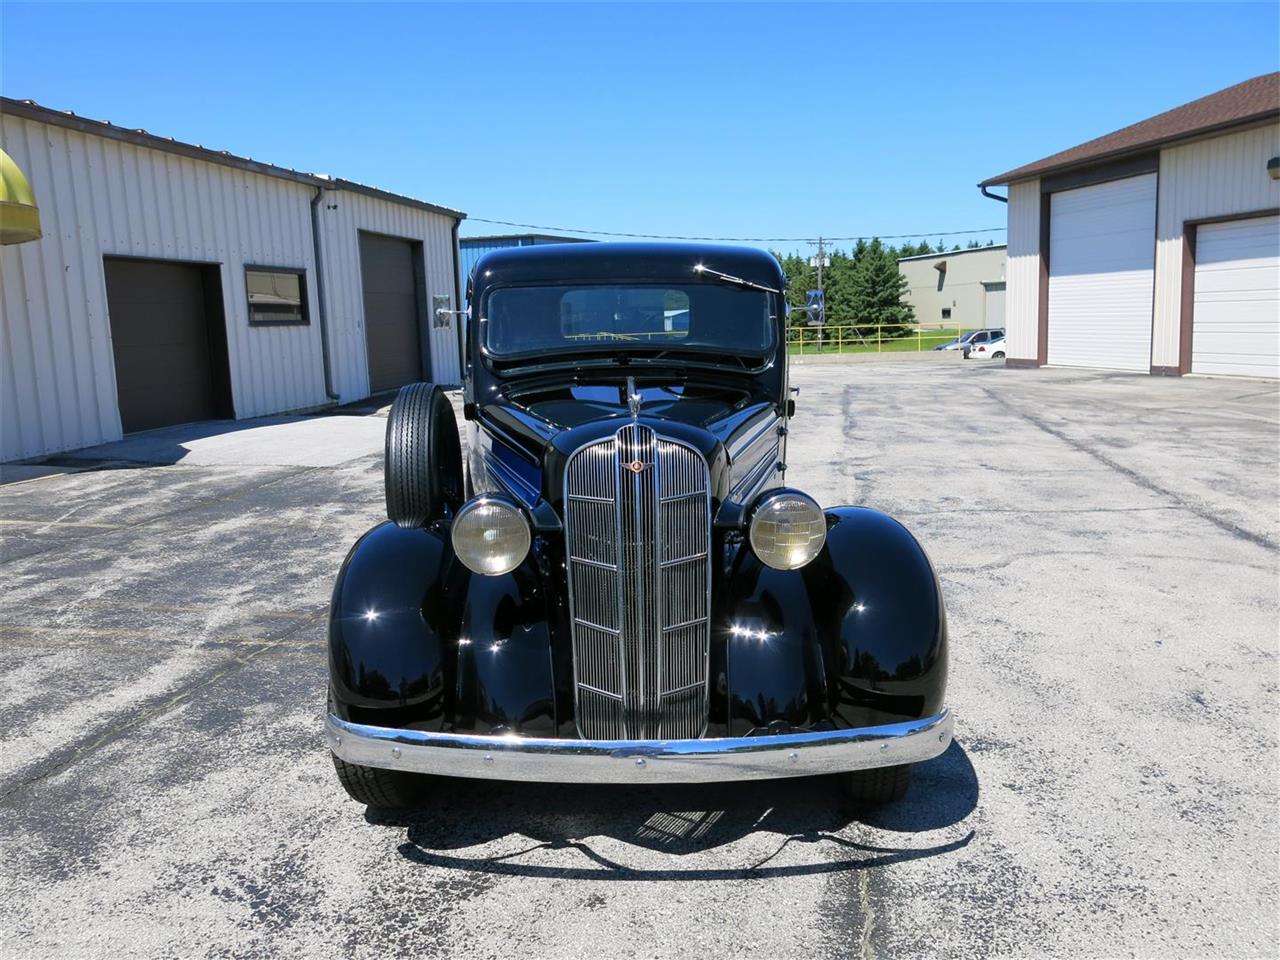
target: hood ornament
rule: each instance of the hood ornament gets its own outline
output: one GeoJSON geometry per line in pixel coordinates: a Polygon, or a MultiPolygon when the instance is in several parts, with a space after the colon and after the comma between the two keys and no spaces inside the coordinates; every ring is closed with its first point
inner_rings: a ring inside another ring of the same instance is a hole
{"type": "Polygon", "coordinates": [[[630,412],[633,419],[638,419],[643,401],[643,396],[636,390],[635,379],[632,375],[627,378],[627,401],[630,412]]]}

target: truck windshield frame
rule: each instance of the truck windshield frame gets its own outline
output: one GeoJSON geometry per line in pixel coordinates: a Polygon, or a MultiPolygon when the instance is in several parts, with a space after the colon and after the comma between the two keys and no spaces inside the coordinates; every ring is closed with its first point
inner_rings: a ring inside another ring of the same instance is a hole
{"type": "Polygon", "coordinates": [[[612,280],[604,281],[498,285],[487,291],[480,306],[479,344],[485,356],[500,362],[571,357],[580,354],[633,354],[694,353],[768,360],[778,345],[777,295],[759,290],[693,280],[612,280]]]}

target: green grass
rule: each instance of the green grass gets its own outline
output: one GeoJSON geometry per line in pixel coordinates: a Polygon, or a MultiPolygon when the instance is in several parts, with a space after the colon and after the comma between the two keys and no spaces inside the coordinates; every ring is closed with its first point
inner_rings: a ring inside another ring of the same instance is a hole
{"type": "Polygon", "coordinates": [[[932,351],[934,347],[951,341],[970,328],[931,328],[912,331],[905,336],[897,338],[886,338],[877,343],[874,333],[867,336],[865,345],[854,337],[852,328],[828,328],[821,346],[813,339],[813,328],[803,328],[804,343],[793,337],[789,343],[791,355],[812,355],[816,354],[914,352],[932,351]]]}

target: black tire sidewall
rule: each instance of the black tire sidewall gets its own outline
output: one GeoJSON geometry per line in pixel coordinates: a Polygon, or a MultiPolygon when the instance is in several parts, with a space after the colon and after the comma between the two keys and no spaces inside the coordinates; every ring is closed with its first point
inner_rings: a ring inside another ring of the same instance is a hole
{"type": "Polygon", "coordinates": [[[905,795],[909,786],[912,764],[906,764],[851,772],[838,775],[838,781],[845,799],[857,804],[876,805],[893,802],[902,799],[905,795]]]}
{"type": "Polygon", "coordinates": [[[375,809],[394,810],[410,809],[421,804],[428,794],[431,778],[406,772],[350,764],[331,753],[331,757],[340,783],[351,799],[375,809]]]}
{"type": "Polygon", "coordinates": [[[457,509],[463,497],[461,454],[456,419],[452,406],[442,388],[430,383],[413,383],[401,388],[388,415],[384,454],[384,484],[388,518],[401,527],[411,528],[424,526],[439,518],[446,508],[457,509]]]}

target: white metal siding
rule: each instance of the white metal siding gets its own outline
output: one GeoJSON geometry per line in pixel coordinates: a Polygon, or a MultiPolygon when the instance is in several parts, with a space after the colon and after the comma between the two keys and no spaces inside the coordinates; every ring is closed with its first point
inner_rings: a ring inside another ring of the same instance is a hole
{"type": "MultiPolygon", "coordinates": [[[[235,415],[244,418],[325,404],[316,278],[310,220],[314,187],[5,114],[0,119],[0,143],[27,175],[39,204],[44,237],[39,241],[0,248],[0,460],[25,458],[118,439],[121,435],[102,257],[128,256],[219,264],[235,415]],[[310,326],[249,327],[244,276],[246,263],[305,269],[310,326]]],[[[333,332],[331,348],[334,384],[345,402],[368,395],[356,230],[365,229],[422,241],[429,315],[432,295],[454,296],[452,217],[357,193],[336,190],[325,194],[336,210],[322,210],[327,303],[333,332]]],[[[459,382],[456,329],[453,318],[448,328],[429,327],[436,381],[459,382]]]]}
{"type": "Polygon", "coordinates": [[[1153,343],[1153,365],[1171,367],[1178,366],[1182,284],[1182,245],[1184,221],[1225,216],[1280,207],[1280,182],[1270,179],[1266,169],[1267,160],[1280,154],[1280,123],[1168,149],[1161,152],[1153,343]]]}
{"type": "Polygon", "coordinates": [[[1280,378],[1280,217],[1273,216],[1200,226],[1196,231],[1194,294],[1192,372],[1280,378]]]}
{"type": "Polygon", "coordinates": [[[1151,360],[1151,335],[1157,175],[1149,174],[1056,193],[1051,198],[1049,262],[1048,356],[1049,364],[1149,371],[1151,360]]]}
{"type": "Polygon", "coordinates": [[[431,300],[432,296],[449,296],[450,309],[456,309],[451,217],[361,194],[337,190],[326,193],[321,212],[322,256],[326,264],[325,281],[332,362],[333,386],[344,402],[369,396],[369,385],[358,239],[360,230],[422,242],[426,288],[425,314],[429,332],[433,382],[456,385],[461,381],[457,317],[451,315],[447,326],[435,327],[431,300]]]}
{"type": "Polygon", "coordinates": [[[1008,193],[1008,231],[1006,287],[1006,325],[1008,356],[1015,359],[1034,360],[1038,357],[1038,332],[1040,265],[1040,180],[1011,184],[1008,193]]]}
{"type": "Polygon", "coordinates": [[[235,411],[240,418],[320,404],[324,397],[318,324],[294,327],[248,327],[243,264],[252,263],[301,267],[307,271],[309,303],[316,304],[308,203],[311,191],[305,186],[5,115],[0,121],[4,148],[27,175],[40,206],[43,239],[0,249],[3,284],[3,357],[0,361],[0,394],[4,404],[0,459],[27,457],[121,437],[102,257],[128,256],[219,263],[235,411]]]}

